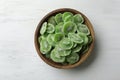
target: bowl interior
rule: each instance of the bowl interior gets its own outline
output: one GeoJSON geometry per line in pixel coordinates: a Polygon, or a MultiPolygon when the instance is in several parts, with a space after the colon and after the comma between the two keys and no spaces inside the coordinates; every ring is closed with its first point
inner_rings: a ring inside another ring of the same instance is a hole
{"type": "Polygon", "coordinates": [[[75,67],[79,65],[87,59],[87,58],[90,54],[94,46],[94,31],[92,26],[90,22],[86,16],[80,12],[76,10],[67,8],[62,8],[64,9],[58,9],[53,11],[49,13],[44,17],[43,18],[38,25],[36,30],[35,33],[34,42],[35,40],[35,47],[37,51],[38,54],[42,59],[43,60],[48,64],[51,66],[58,68],[63,68],[64,69],[71,68],[75,67]],[[84,20],[84,24],[86,24],[87,25],[89,29],[93,40],[87,52],[82,55],[80,55],[81,58],[80,59],[77,63],[70,65],[63,65],[59,63],[56,63],[51,60],[47,58],[40,52],[40,48],[38,40],[38,38],[40,35],[40,31],[42,23],[48,20],[48,18],[51,18],[49,17],[54,16],[58,13],[63,13],[64,12],[72,12],[74,14],[81,14],[83,17],[85,21],[84,20]]]}

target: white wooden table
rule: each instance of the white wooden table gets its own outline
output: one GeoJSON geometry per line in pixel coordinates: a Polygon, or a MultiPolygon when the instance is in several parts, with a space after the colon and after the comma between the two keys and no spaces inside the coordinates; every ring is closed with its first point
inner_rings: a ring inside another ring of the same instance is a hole
{"type": "Polygon", "coordinates": [[[0,80],[120,80],[120,0],[0,0],[0,80]],[[49,12],[58,8],[72,8],[80,11],[86,15],[90,20],[93,24],[96,36],[96,41],[95,48],[92,54],[86,62],[79,67],[78,67],[74,69],[65,70],[61,69],[57,69],[49,66],[40,59],[34,47],[34,33],[37,25],[42,18],[44,16],[49,12]]]}

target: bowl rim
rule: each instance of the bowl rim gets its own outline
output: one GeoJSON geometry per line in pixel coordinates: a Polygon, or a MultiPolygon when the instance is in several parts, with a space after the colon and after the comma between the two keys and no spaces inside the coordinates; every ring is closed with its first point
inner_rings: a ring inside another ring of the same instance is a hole
{"type": "Polygon", "coordinates": [[[61,69],[68,69],[76,67],[83,63],[89,56],[91,53],[94,47],[95,37],[94,30],[92,25],[88,18],[82,13],[81,12],[74,9],[68,8],[58,8],[60,9],[56,9],[52,11],[47,14],[42,18],[37,26],[36,31],[35,29],[34,40],[35,48],[37,52],[37,53],[44,62],[53,67],[61,69]],[[46,18],[52,17],[50,16],[57,14],[58,13],[62,12],[60,13],[65,12],[71,12],[75,14],[77,14],[77,13],[82,15],[84,19],[86,22],[84,23],[89,24],[89,26],[87,25],[90,31],[92,38],[93,39],[91,44],[87,52],[83,54],[79,61],[74,64],[70,65],[61,65],[58,63],[56,63],[47,58],[41,53],[39,48],[41,48],[37,45],[39,45],[38,40],[38,35],[40,35],[39,31],[41,28],[42,23],[46,21],[48,19],[46,18]]]}

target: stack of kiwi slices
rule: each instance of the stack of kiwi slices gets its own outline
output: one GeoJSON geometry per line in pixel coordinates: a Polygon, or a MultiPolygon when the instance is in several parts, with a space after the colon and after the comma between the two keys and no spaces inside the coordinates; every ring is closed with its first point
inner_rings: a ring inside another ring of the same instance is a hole
{"type": "Polygon", "coordinates": [[[80,55],[84,54],[89,48],[90,43],[91,45],[92,39],[88,26],[84,24],[84,19],[81,14],[74,14],[70,12],[65,12],[63,13],[59,13],[54,16],[51,16],[47,21],[42,24],[40,31],[40,35],[38,39],[40,46],[40,50],[43,55],[47,58],[48,58],[57,63],[60,63],[64,65],[71,64],[73,64],[80,60],[80,55]]]}

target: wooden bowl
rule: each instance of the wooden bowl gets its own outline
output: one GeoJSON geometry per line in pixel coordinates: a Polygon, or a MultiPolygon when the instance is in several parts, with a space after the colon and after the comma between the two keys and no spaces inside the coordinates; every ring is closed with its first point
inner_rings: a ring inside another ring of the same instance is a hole
{"type": "Polygon", "coordinates": [[[60,8],[62,9],[58,9],[53,11],[49,13],[44,17],[43,18],[38,25],[36,29],[34,39],[35,47],[39,56],[41,57],[44,62],[51,66],[55,67],[56,68],[63,69],[67,69],[72,68],[78,66],[86,60],[91,53],[92,49],[93,51],[94,43],[94,39],[95,41],[94,36],[94,32],[92,24],[90,22],[86,16],[80,12],[76,10],[68,8],[60,8]],[[72,12],[74,14],[81,14],[83,17],[85,21],[84,23],[87,25],[91,33],[92,38],[93,40],[90,46],[88,51],[82,55],[81,56],[80,60],[74,64],[70,65],[63,65],[59,63],[56,63],[51,60],[47,58],[40,52],[40,48],[38,40],[38,38],[40,35],[40,31],[42,23],[48,20],[48,18],[51,18],[49,17],[56,15],[54,14],[61,13],[68,11],[66,12],[72,12]]]}

